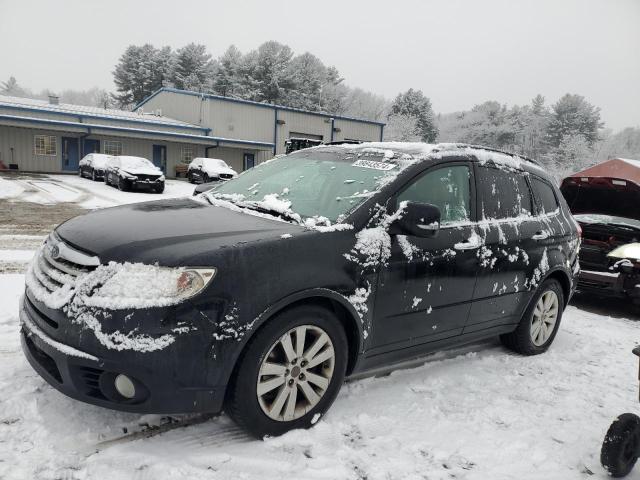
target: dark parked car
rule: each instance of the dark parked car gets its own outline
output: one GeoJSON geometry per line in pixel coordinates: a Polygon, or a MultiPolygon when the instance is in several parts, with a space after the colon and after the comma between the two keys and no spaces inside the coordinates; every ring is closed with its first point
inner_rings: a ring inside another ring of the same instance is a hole
{"type": "Polygon", "coordinates": [[[313,425],[332,404],[345,377],[456,345],[498,335],[507,347],[526,356],[547,351],[559,328],[562,312],[574,290],[579,240],[577,228],[558,190],[535,162],[484,149],[451,144],[372,144],[313,147],[266,162],[198,197],[147,202],[94,211],[63,223],[52,233],[30,267],[21,312],[23,349],[33,368],[53,386],[73,398],[104,407],[135,412],[217,412],[224,408],[234,419],[258,436],[313,425]]]}
{"type": "Polygon", "coordinates": [[[195,183],[199,182],[204,183],[208,183],[212,181],[222,181],[237,177],[237,172],[230,167],[224,160],[219,159],[198,157],[193,159],[190,163],[188,167],[187,177],[190,183],[195,183]]]}
{"type": "Polygon", "coordinates": [[[212,182],[198,184],[194,189],[193,195],[195,196],[211,190],[219,186],[220,182],[218,181],[210,181],[212,182]]]}
{"type": "Polygon", "coordinates": [[[577,173],[563,180],[561,190],[572,212],[582,229],[582,246],[580,254],[580,264],[581,268],[578,284],[579,290],[586,293],[629,300],[635,304],[640,306],[640,160],[613,159],[577,173]]]}
{"type": "Polygon", "coordinates": [[[110,155],[95,153],[90,154],[86,155],[80,160],[78,172],[81,177],[89,178],[95,181],[104,179],[106,165],[113,157],[110,155]]]}
{"type": "Polygon", "coordinates": [[[165,177],[161,170],[148,160],[140,157],[128,156],[116,156],[109,160],[106,165],[104,180],[107,185],[111,185],[116,187],[123,191],[134,190],[143,190],[152,191],[156,193],[163,193],[165,186],[165,177]]]}

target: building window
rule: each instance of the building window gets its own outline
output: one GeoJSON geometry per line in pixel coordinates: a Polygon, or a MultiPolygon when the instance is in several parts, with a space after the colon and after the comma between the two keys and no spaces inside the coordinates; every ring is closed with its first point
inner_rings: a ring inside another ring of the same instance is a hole
{"type": "Polygon", "coordinates": [[[195,156],[194,150],[193,146],[182,146],[181,155],[181,162],[187,164],[191,162],[195,156]]]}
{"type": "Polygon", "coordinates": [[[118,155],[122,155],[122,142],[118,141],[110,141],[106,140],[104,143],[104,153],[108,155],[112,155],[116,156],[118,155]]]}
{"type": "Polygon", "coordinates": [[[55,136],[43,135],[34,135],[34,151],[35,155],[40,155],[57,156],[57,139],[55,136]]]}

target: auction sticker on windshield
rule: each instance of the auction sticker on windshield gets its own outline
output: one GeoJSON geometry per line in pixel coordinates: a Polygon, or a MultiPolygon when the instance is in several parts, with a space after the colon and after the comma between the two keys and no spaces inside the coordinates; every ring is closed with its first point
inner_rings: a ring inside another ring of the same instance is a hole
{"type": "Polygon", "coordinates": [[[373,169],[387,171],[392,169],[396,166],[395,164],[373,161],[359,159],[351,165],[354,166],[373,169]]]}

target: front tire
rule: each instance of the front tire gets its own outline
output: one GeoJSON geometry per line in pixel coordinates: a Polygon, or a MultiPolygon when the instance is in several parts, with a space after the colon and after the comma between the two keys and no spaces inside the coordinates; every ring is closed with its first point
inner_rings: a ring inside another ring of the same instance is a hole
{"type": "Polygon", "coordinates": [[[235,421],[258,438],[268,435],[276,436],[297,428],[310,428],[331,406],[344,380],[347,362],[348,348],[345,332],[339,321],[330,311],[316,305],[304,305],[280,312],[253,336],[245,350],[230,384],[226,410],[235,421]]]}
{"type": "Polygon", "coordinates": [[[97,181],[97,179],[96,175],[95,170],[92,170],[91,177],[92,181],[97,181]]]}
{"type": "Polygon", "coordinates": [[[605,437],[601,451],[601,463],[611,476],[617,478],[626,476],[633,468],[637,460],[640,453],[640,417],[631,413],[626,413],[619,416],[611,425],[605,437]]]}
{"type": "Polygon", "coordinates": [[[159,194],[163,193],[165,188],[165,184],[164,183],[154,188],[154,192],[158,194],[159,194]]]}
{"type": "Polygon", "coordinates": [[[523,355],[535,355],[543,353],[550,347],[558,331],[562,316],[564,305],[564,293],[562,287],[556,279],[548,279],[539,287],[516,329],[512,332],[500,336],[502,343],[508,348],[523,355]]]}
{"type": "Polygon", "coordinates": [[[121,191],[128,191],[129,188],[128,187],[126,180],[122,178],[119,178],[118,181],[118,189],[121,191]]]}
{"type": "Polygon", "coordinates": [[[205,173],[203,177],[201,178],[203,178],[202,183],[208,183],[210,182],[210,178],[208,174],[205,173]]]}

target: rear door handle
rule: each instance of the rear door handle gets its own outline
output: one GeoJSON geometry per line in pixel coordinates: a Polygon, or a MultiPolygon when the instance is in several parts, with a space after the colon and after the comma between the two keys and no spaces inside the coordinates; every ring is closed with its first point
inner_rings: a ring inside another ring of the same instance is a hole
{"type": "Polygon", "coordinates": [[[539,231],[535,233],[532,237],[532,239],[537,241],[546,239],[550,236],[548,232],[549,231],[544,230],[543,231],[539,231]]]}

